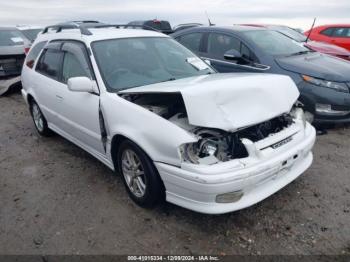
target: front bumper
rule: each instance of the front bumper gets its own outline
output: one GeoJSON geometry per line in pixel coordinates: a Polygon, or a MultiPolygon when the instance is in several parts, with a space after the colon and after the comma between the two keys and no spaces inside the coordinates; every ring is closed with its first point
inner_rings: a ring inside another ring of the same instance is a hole
{"type": "Polygon", "coordinates": [[[311,151],[314,144],[316,135],[315,130],[311,125],[307,124],[303,138],[295,143],[288,146],[284,146],[279,153],[264,157],[258,161],[253,160],[248,157],[243,165],[237,163],[243,161],[235,160],[209,166],[204,169],[201,166],[202,171],[189,170],[157,162],[155,163],[166,189],[166,200],[177,205],[199,212],[209,214],[220,214],[230,212],[248,207],[259,202],[273,194],[294,180],[299,176],[311,165],[313,157],[311,151]],[[230,203],[217,203],[216,200],[217,195],[239,191],[245,193],[238,201],[230,203]]]}
{"type": "Polygon", "coordinates": [[[17,77],[7,78],[9,79],[0,80],[0,95],[1,95],[8,91],[8,90],[11,86],[20,82],[21,81],[21,77],[19,76],[15,76],[17,77]]]}
{"type": "Polygon", "coordinates": [[[317,86],[305,82],[301,82],[298,86],[301,94],[300,101],[305,105],[305,109],[314,115],[314,123],[345,123],[350,122],[350,97],[350,93],[339,92],[331,89],[317,86]],[[329,113],[325,112],[318,112],[316,109],[316,104],[326,105],[330,105],[331,109],[329,113]],[[349,112],[344,114],[343,112],[349,112]]]}

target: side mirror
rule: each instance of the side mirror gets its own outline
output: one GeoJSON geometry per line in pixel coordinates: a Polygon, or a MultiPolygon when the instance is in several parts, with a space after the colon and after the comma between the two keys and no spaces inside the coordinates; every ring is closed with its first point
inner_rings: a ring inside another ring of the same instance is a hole
{"type": "Polygon", "coordinates": [[[234,49],[230,49],[232,50],[228,50],[224,55],[224,58],[228,60],[238,60],[242,58],[242,56],[240,52],[234,49]]]}
{"type": "Polygon", "coordinates": [[[68,84],[67,82],[68,88],[69,90],[75,92],[81,92],[98,93],[97,86],[96,88],[96,83],[87,77],[73,77],[68,79],[68,84]]]}

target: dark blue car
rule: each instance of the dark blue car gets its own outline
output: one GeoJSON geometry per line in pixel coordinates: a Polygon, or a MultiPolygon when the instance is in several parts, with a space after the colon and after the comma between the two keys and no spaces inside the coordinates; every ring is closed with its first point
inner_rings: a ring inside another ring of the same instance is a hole
{"type": "Polygon", "coordinates": [[[282,74],[290,76],[298,87],[301,94],[299,101],[303,104],[309,120],[321,123],[350,122],[350,62],[313,51],[305,47],[301,44],[275,31],[257,27],[245,26],[219,27],[215,26],[205,27],[200,26],[174,33],[172,37],[204,59],[210,60],[212,66],[220,72],[256,72],[282,74]]]}

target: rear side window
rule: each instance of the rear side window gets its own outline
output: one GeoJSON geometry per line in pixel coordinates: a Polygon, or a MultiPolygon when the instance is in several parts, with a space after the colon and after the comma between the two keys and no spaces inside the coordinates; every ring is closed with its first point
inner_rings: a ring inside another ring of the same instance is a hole
{"type": "Polygon", "coordinates": [[[240,40],[228,35],[217,33],[210,33],[208,39],[208,52],[210,55],[221,59],[224,58],[224,54],[228,51],[232,49],[234,49],[240,52],[240,40]]]}
{"type": "Polygon", "coordinates": [[[47,41],[43,41],[34,45],[30,50],[30,51],[27,56],[26,61],[26,65],[31,68],[33,68],[34,63],[44,46],[46,45],[47,41]]]}
{"type": "Polygon", "coordinates": [[[44,51],[44,52],[40,58],[40,59],[36,68],[36,72],[37,71],[53,79],[58,80],[60,79],[60,71],[62,62],[63,54],[61,51],[53,49],[48,49],[44,51]]]}
{"type": "Polygon", "coordinates": [[[23,36],[18,30],[0,30],[0,46],[15,46],[24,45],[24,41],[23,36]]]}
{"type": "Polygon", "coordinates": [[[182,35],[176,39],[178,41],[186,47],[193,51],[194,52],[199,52],[200,48],[201,39],[202,37],[202,33],[193,33],[191,34],[182,35]]]}
{"type": "Polygon", "coordinates": [[[332,36],[334,29],[335,28],[328,28],[324,30],[320,33],[327,36],[332,36]]]}

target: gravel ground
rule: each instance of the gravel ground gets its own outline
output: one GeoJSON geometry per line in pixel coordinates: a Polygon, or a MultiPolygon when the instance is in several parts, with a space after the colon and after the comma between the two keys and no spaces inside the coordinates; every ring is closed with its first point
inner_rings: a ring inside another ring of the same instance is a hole
{"type": "Polygon", "coordinates": [[[327,135],[319,136],[314,151],[314,162],[311,168],[298,179],[266,200],[250,208],[229,214],[217,216],[211,216],[195,213],[167,203],[150,210],[140,208],[129,199],[122,183],[121,178],[87,153],[57,135],[50,138],[39,137],[35,130],[24,101],[17,92],[0,98],[0,250],[1,254],[210,254],[350,254],[350,126],[343,126],[332,129],[327,135]]]}

